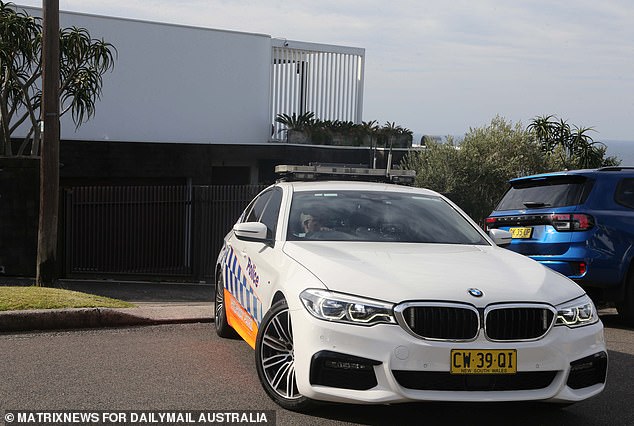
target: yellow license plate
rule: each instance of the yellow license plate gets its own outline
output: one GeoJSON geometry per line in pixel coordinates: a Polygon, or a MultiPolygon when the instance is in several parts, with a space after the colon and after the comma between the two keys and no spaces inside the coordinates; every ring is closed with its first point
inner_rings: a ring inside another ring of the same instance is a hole
{"type": "Polygon", "coordinates": [[[509,230],[510,234],[511,232],[512,238],[525,239],[531,238],[532,234],[533,228],[529,227],[513,227],[515,228],[510,228],[509,230]]]}
{"type": "Polygon", "coordinates": [[[451,351],[450,369],[451,374],[515,374],[517,371],[517,354],[515,349],[495,350],[459,350],[455,349],[451,351]]]}

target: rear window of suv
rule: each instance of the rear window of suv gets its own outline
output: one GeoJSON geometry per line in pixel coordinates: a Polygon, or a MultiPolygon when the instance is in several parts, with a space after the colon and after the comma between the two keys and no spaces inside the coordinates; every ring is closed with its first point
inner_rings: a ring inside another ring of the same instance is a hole
{"type": "Polygon", "coordinates": [[[558,176],[556,177],[538,178],[513,182],[511,187],[502,198],[496,210],[500,211],[509,210],[518,210],[530,208],[549,208],[571,206],[582,204],[588,196],[592,185],[592,181],[582,176],[558,176]]]}

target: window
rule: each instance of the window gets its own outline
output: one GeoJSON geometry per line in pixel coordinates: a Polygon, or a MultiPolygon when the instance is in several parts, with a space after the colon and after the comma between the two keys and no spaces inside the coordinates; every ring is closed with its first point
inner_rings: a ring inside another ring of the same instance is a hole
{"type": "Polygon", "coordinates": [[[513,183],[513,187],[509,189],[500,202],[496,210],[502,211],[507,210],[522,210],[528,208],[561,207],[582,204],[589,193],[592,182],[587,181],[585,177],[578,177],[566,176],[562,177],[549,178],[521,181],[513,183]]]}
{"type": "Polygon", "coordinates": [[[616,202],[626,207],[634,209],[634,178],[628,178],[621,180],[617,186],[615,197],[616,202]]]}
{"type": "Polygon", "coordinates": [[[258,222],[272,194],[272,190],[268,190],[252,201],[245,211],[244,219],[243,222],[258,222]]]}
{"type": "Polygon", "coordinates": [[[268,190],[252,201],[250,205],[245,210],[241,222],[263,222],[267,227],[267,238],[274,238],[280,209],[281,208],[282,190],[278,188],[275,188],[268,190]]]}
{"type": "Polygon", "coordinates": [[[260,218],[260,222],[264,223],[268,227],[267,234],[267,238],[274,238],[275,236],[282,198],[282,190],[276,187],[271,193],[271,195],[265,208],[263,213],[260,218]]]}
{"type": "Polygon", "coordinates": [[[310,192],[295,192],[292,200],[287,236],[287,240],[350,241],[428,243],[459,244],[487,244],[481,234],[464,217],[442,198],[434,196],[413,195],[408,193],[377,191],[328,191],[310,192]]]}

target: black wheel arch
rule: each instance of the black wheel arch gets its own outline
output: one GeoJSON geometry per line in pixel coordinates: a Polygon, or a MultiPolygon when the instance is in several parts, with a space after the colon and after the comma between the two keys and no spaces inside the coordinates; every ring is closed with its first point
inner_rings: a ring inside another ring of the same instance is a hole
{"type": "Polygon", "coordinates": [[[278,301],[282,300],[286,300],[286,298],[284,294],[279,290],[278,289],[274,295],[271,301],[271,306],[275,305],[278,301]]]}

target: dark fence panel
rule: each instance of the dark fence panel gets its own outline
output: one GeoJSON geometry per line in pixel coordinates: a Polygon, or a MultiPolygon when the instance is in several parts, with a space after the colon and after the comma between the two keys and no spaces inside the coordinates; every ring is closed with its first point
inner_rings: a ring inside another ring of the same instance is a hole
{"type": "Polygon", "coordinates": [[[246,206],[266,186],[260,185],[245,185],[237,186],[194,186],[194,226],[193,239],[197,262],[193,275],[200,280],[210,282],[214,280],[214,273],[215,263],[223,242],[224,237],[234,224],[246,206]]]}
{"type": "Polygon", "coordinates": [[[36,273],[36,265],[38,238],[39,190],[39,160],[30,158],[0,158],[0,276],[15,277],[33,277],[36,273]]]}
{"type": "Polygon", "coordinates": [[[249,185],[245,186],[134,186],[76,187],[66,190],[65,251],[65,272],[68,277],[86,276],[101,277],[131,276],[148,279],[213,280],[213,266],[224,236],[251,198],[261,190],[263,186],[249,185]]]}

